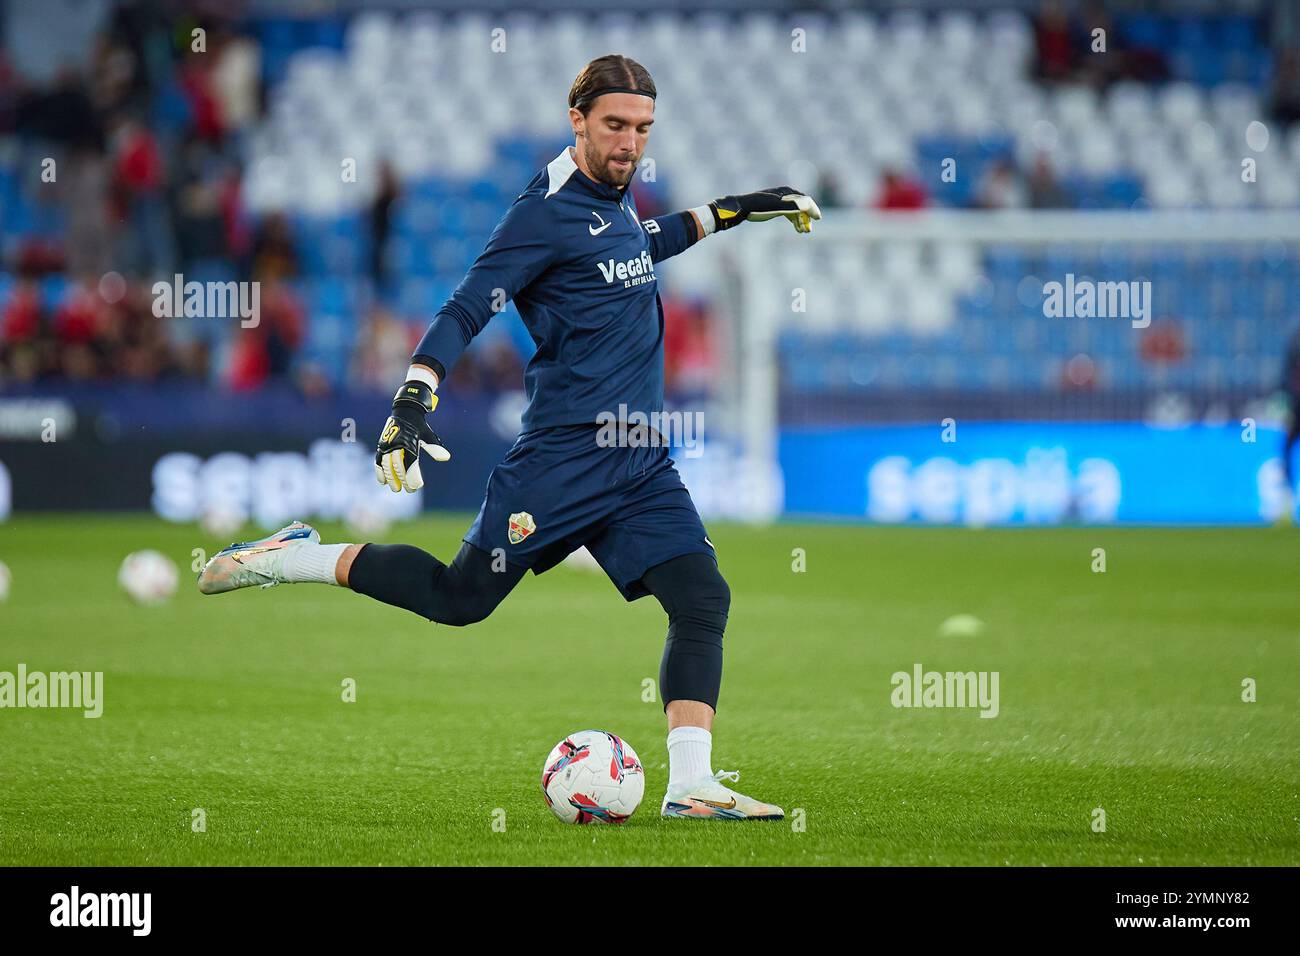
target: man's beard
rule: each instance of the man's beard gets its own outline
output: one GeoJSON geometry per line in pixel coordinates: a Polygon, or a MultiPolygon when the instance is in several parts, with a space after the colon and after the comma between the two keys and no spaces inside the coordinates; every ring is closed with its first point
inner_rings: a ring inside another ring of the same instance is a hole
{"type": "Polygon", "coordinates": [[[609,165],[613,158],[612,156],[603,163],[599,162],[599,157],[592,146],[588,145],[585,150],[585,157],[588,165],[596,179],[616,188],[622,188],[629,183],[637,168],[634,162],[628,169],[625,177],[621,181],[617,178],[620,174],[611,169],[609,165]]]}

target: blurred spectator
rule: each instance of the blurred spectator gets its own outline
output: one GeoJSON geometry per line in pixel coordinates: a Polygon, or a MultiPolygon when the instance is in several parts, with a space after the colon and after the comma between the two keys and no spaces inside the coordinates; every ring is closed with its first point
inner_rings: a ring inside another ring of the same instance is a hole
{"type": "Polygon", "coordinates": [[[644,172],[643,168],[638,170],[630,186],[640,218],[645,219],[654,218],[670,211],[662,190],[658,188],[656,183],[646,181],[641,178],[644,172]]]}
{"type": "Polygon", "coordinates": [[[1075,42],[1066,7],[1058,0],[1049,0],[1041,6],[1034,23],[1036,62],[1036,75],[1045,81],[1056,82],[1068,79],[1074,71],[1076,60],[1075,42]]]}
{"type": "Polygon", "coordinates": [[[1276,67],[1267,100],[1269,115],[1274,121],[1286,127],[1300,120],[1300,56],[1295,49],[1288,48],[1279,51],[1276,67]]]}
{"type": "Polygon", "coordinates": [[[827,209],[844,208],[846,205],[838,178],[834,173],[828,170],[822,169],[819,174],[816,191],[813,195],[821,209],[827,209]]]}
{"type": "Polygon", "coordinates": [[[27,237],[22,241],[15,258],[17,272],[35,277],[47,274],[63,272],[65,260],[60,249],[55,242],[39,237],[27,237]]]}
{"type": "Polygon", "coordinates": [[[231,254],[224,202],[226,198],[226,163],[201,140],[191,137],[182,149],[182,165],[178,172],[173,202],[178,241],[185,274],[208,275],[230,270],[221,263],[231,254]]]}
{"type": "Polygon", "coordinates": [[[30,278],[20,278],[15,284],[7,301],[0,312],[0,342],[10,346],[35,343],[41,331],[41,296],[38,284],[30,278]]]}
{"type": "Polygon", "coordinates": [[[377,290],[387,289],[386,249],[391,230],[392,207],[400,196],[400,182],[390,162],[386,158],[379,164],[379,185],[370,209],[371,247],[370,271],[377,290]]]}
{"type": "Polygon", "coordinates": [[[298,256],[287,216],[281,212],[269,214],[262,222],[253,243],[252,264],[251,274],[255,280],[267,280],[293,278],[299,274],[298,256]]]}
{"type": "Polygon", "coordinates": [[[875,207],[882,210],[914,210],[924,208],[927,204],[928,198],[924,189],[920,182],[907,176],[903,172],[891,168],[884,171],[875,207]]]}
{"type": "Polygon", "coordinates": [[[288,284],[276,280],[274,276],[268,276],[262,280],[260,288],[260,320],[256,326],[247,328],[236,325],[229,376],[229,385],[236,390],[255,389],[268,381],[288,378],[293,354],[302,341],[304,333],[304,308],[288,284]]]}
{"type": "Polygon", "coordinates": [[[498,392],[521,390],[523,383],[523,367],[518,352],[508,339],[501,338],[488,344],[481,357],[482,375],[482,383],[489,391],[498,392]]]}
{"type": "Polygon", "coordinates": [[[259,105],[259,80],[261,65],[261,55],[259,46],[251,38],[223,33],[214,38],[215,47],[212,52],[215,62],[211,75],[210,90],[216,102],[223,127],[228,132],[238,132],[247,128],[256,118],[259,105]]]}
{"type": "Polygon", "coordinates": [[[179,79],[181,89],[189,106],[192,119],[192,131],[199,138],[215,144],[221,140],[224,130],[221,106],[215,87],[214,75],[216,59],[206,53],[189,53],[183,62],[179,79]]]}
{"type": "Polygon", "coordinates": [[[1101,88],[1122,74],[1125,55],[1124,44],[1109,11],[1104,4],[1093,2],[1084,5],[1078,26],[1074,33],[1075,43],[1074,58],[1077,65],[1078,79],[1101,88]],[[1104,42],[1104,49],[1096,49],[1100,42],[1104,42]]]}
{"type": "Polygon", "coordinates": [[[175,266],[174,243],[171,224],[164,196],[165,172],[161,151],[153,133],[137,119],[122,119],[113,136],[114,173],[113,178],[120,226],[117,241],[121,256],[121,272],[137,275],[171,274],[175,266]]]}
{"type": "Polygon", "coordinates": [[[665,319],[665,383],[668,391],[693,395],[709,393],[717,379],[718,359],[711,319],[703,303],[670,296],[664,299],[665,319]]]}
{"type": "Polygon", "coordinates": [[[351,382],[363,387],[390,388],[392,382],[402,378],[410,362],[410,357],[419,334],[415,329],[381,306],[371,311],[362,325],[349,378],[351,382]]]}
{"type": "Polygon", "coordinates": [[[1086,3],[1076,20],[1072,20],[1066,5],[1058,0],[1048,0],[1041,8],[1034,24],[1036,57],[1035,72],[1039,78],[1049,82],[1079,81],[1101,87],[1122,78],[1151,83],[1166,80],[1170,72],[1162,51],[1130,44],[1105,4],[1100,2],[1086,3]]]}
{"type": "Polygon", "coordinates": [[[0,47],[0,133],[6,133],[13,129],[15,118],[15,110],[18,93],[17,89],[18,85],[17,78],[11,64],[6,50],[0,47]]]}
{"type": "Polygon", "coordinates": [[[1035,156],[1033,167],[1028,178],[1028,199],[1030,207],[1036,209],[1046,209],[1065,208],[1073,205],[1071,198],[1056,178],[1049,153],[1041,152],[1035,156]]]}
{"type": "Polygon", "coordinates": [[[1145,83],[1163,82],[1169,78],[1169,68],[1165,55],[1159,50],[1130,43],[1104,3],[1095,2],[1085,5],[1079,30],[1079,61],[1081,65],[1082,78],[1101,86],[1120,79],[1129,79],[1145,83]],[[1098,30],[1104,31],[1105,51],[1094,51],[1098,30]]]}
{"type": "Polygon", "coordinates": [[[90,273],[101,275],[110,268],[112,240],[108,208],[109,174],[105,158],[97,151],[83,144],[73,149],[66,162],[60,190],[67,216],[66,251],[67,268],[74,273],[90,273]]]}
{"type": "Polygon", "coordinates": [[[248,267],[254,238],[255,225],[244,203],[242,184],[242,169],[237,160],[229,160],[224,167],[219,186],[219,203],[226,246],[229,255],[237,262],[243,265],[245,274],[250,271],[248,267]]]}
{"type": "Polygon", "coordinates": [[[128,108],[134,100],[148,94],[135,53],[128,47],[117,43],[113,37],[105,35],[97,42],[92,69],[91,93],[96,110],[102,114],[110,114],[115,111],[128,108]]]}
{"type": "Polygon", "coordinates": [[[60,343],[65,346],[92,346],[105,330],[106,307],[97,290],[98,276],[84,276],[73,285],[54,310],[54,331],[60,343]]]}
{"type": "Polygon", "coordinates": [[[16,113],[16,127],[18,131],[38,140],[44,140],[69,148],[81,147],[102,153],[105,145],[105,136],[103,124],[88,94],[83,80],[75,70],[66,69],[61,72],[53,89],[49,92],[33,91],[20,98],[16,113]]]}
{"type": "Polygon", "coordinates": [[[1187,356],[1183,333],[1179,324],[1171,320],[1162,320],[1153,323],[1143,336],[1140,343],[1140,356],[1144,361],[1152,363],[1179,363],[1187,356]]]}
{"type": "Polygon", "coordinates": [[[978,208],[989,209],[1007,209],[1024,207],[1026,199],[1024,189],[1015,166],[1009,158],[1000,158],[989,166],[976,189],[974,203],[978,208]]]}

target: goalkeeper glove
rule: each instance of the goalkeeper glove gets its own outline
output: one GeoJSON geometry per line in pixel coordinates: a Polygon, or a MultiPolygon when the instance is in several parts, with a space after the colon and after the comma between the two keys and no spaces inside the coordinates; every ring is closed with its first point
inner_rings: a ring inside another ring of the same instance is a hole
{"type": "Polygon", "coordinates": [[[421,447],[436,461],[448,461],[450,454],[424,418],[436,407],[438,399],[432,388],[423,381],[411,380],[404,383],[395,394],[391,413],[381,433],[375,457],[375,472],[377,480],[395,492],[403,490],[414,493],[424,486],[419,457],[421,447]]]}
{"type": "Polygon", "coordinates": [[[710,203],[709,207],[713,214],[716,231],[725,230],[746,220],[763,221],[784,216],[791,221],[797,232],[806,233],[811,232],[811,220],[821,219],[821,212],[815,200],[800,191],[788,186],[779,186],[748,194],[725,196],[710,203]]]}

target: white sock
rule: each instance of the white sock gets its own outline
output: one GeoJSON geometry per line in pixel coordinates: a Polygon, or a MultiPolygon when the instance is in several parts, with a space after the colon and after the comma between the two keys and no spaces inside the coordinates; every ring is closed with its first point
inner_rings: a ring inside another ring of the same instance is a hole
{"type": "Polygon", "coordinates": [[[286,583],[321,583],[337,585],[335,570],[342,553],[351,545],[347,544],[318,545],[309,543],[295,547],[291,547],[285,556],[282,571],[286,583]]]}
{"type": "Polygon", "coordinates": [[[702,727],[682,726],[671,730],[667,738],[669,757],[669,785],[690,782],[706,776],[712,776],[711,763],[711,733],[702,727]]]}

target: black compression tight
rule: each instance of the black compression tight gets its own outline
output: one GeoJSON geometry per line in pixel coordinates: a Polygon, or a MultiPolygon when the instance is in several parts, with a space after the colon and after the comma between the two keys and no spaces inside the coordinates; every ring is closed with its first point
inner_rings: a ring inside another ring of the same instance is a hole
{"type": "Polygon", "coordinates": [[[675,558],[648,570],[641,580],[662,605],[669,618],[667,638],[660,668],[660,690],[665,709],[672,700],[691,700],[704,702],[716,711],[722,674],[723,638],[730,604],[730,591],[711,554],[693,553],[675,558]]]}
{"type": "Polygon", "coordinates": [[[412,611],[432,621],[458,627],[483,621],[522,578],[527,569],[501,560],[494,562],[492,554],[462,542],[461,548],[449,566],[414,546],[367,544],[357,555],[348,574],[351,589],[386,603],[412,611]]]}

